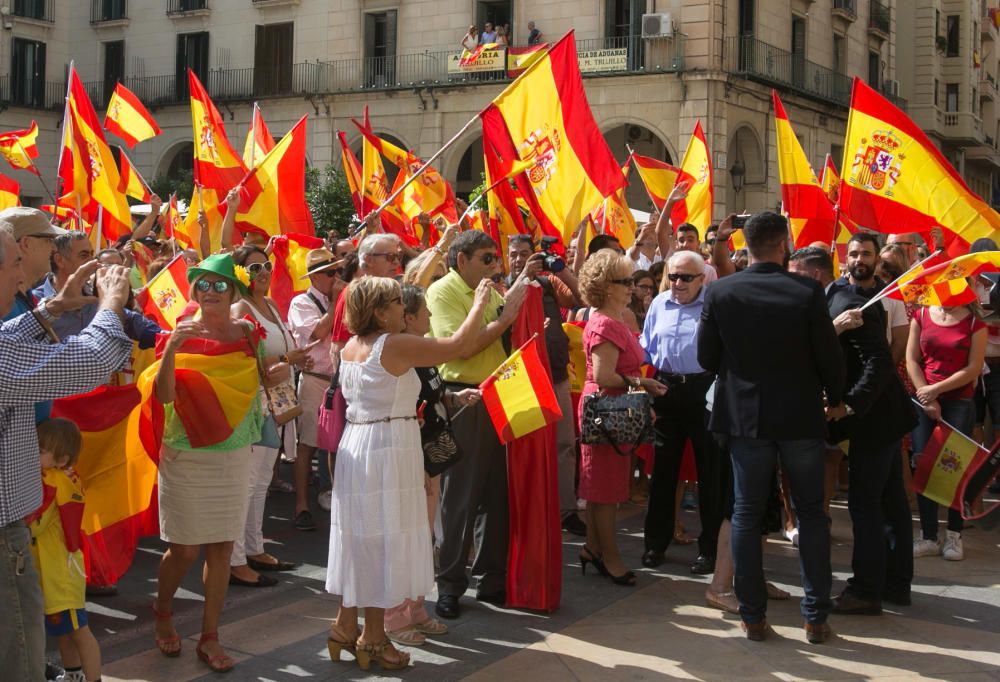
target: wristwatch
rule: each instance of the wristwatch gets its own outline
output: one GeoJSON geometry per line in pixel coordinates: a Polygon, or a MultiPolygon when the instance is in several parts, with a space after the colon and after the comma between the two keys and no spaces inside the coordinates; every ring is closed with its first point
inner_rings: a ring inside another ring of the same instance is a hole
{"type": "Polygon", "coordinates": [[[49,311],[48,306],[49,298],[47,297],[39,301],[35,309],[43,320],[47,322],[51,322],[59,317],[54,315],[49,311]]]}

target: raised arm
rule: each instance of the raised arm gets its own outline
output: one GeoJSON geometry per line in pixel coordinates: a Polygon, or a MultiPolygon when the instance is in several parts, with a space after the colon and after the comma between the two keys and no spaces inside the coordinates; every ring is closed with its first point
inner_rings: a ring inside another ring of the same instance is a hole
{"type": "Polygon", "coordinates": [[[686,198],[689,187],[687,182],[680,182],[672,189],[660,214],[656,226],[656,234],[661,256],[664,261],[668,261],[675,248],[674,227],[670,219],[673,207],[677,202],[686,198]]]}
{"type": "Polygon", "coordinates": [[[736,214],[729,214],[719,225],[716,235],[716,241],[713,246],[712,255],[712,264],[716,269],[717,273],[720,278],[725,276],[734,274],[736,270],[735,264],[732,262],[729,247],[729,240],[736,230],[731,223],[736,214]]]}
{"type": "Polygon", "coordinates": [[[240,207],[241,201],[241,186],[236,186],[228,192],[224,202],[226,205],[226,213],[222,224],[221,247],[220,252],[225,253],[233,251],[236,215],[240,207]]]}
{"type": "Polygon", "coordinates": [[[151,210],[149,214],[132,233],[131,238],[134,242],[149,235],[161,213],[162,200],[157,194],[152,194],[150,201],[151,210]]]}

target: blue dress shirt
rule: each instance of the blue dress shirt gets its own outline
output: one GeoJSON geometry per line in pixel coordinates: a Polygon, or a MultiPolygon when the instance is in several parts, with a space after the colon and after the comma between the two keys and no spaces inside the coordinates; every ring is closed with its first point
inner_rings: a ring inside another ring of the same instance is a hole
{"type": "Polygon", "coordinates": [[[647,313],[640,339],[640,344],[645,351],[647,362],[661,371],[679,374],[691,374],[705,372],[697,360],[697,338],[699,322],[704,304],[705,287],[703,285],[696,299],[689,304],[680,304],[674,298],[672,291],[662,292],[654,298],[647,313]]]}

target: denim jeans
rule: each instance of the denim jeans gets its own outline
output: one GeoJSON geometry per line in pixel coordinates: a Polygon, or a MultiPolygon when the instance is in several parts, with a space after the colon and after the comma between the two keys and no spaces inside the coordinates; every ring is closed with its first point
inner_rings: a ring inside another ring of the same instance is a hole
{"type": "Polygon", "coordinates": [[[806,622],[817,624],[826,622],[831,606],[830,594],[832,585],[829,518],[823,510],[825,445],[822,439],[774,441],[734,437],[729,441],[733,468],[735,501],[732,522],[732,547],[735,572],[735,591],[740,604],[740,615],[746,623],[760,622],[766,618],[767,593],[762,564],[761,527],[776,466],[780,458],[781,468],[789,476],[791,497],[799,520],[799,546],[800,566],[805,595],[799,607],[806,622]]]}
{"type": "MultiPolygon", "coordinates": [[[[972,398],[940,401],[941,409],[941,419],[965,435],[971,436],[975,419],[975,408],[972,398]]],[[[939,504],[921,495],[917,495],[922,537],[936,542],[938,538],[938,524],[939,504]]],[[[918,410],[918,423],[912,433],[913,452],[918,455],[922,454],[937,422],[928,417],[923,410],[918,410]]],[[[963,522],[960,511],[949,508],[947,527],[949,531],[962,532],[963,522]]]]}
{"type": "Polygon", "coordinates": [[[24,523],[19,523],[0,528],[0,604],[3,604],[4,614],[0,621],[0,656],[4,667],[3,678],[11,680],[44,680],[45,655],[44,608],[39,576],[33,564],[33,559],[30,549],[30,532],[24,523]]]}

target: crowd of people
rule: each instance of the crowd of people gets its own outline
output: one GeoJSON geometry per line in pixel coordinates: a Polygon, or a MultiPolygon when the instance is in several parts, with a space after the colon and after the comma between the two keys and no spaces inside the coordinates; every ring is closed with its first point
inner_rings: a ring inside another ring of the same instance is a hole
{"type": "MultiPolygon", "coordinates": [[[[123,368],[134,346],[158,349],[157,361],[135,381],[163,421],[158,457],[159,535],[165,544],[153,607],[156,646],[168,658],[182,655],[182,641],[172,623],[173,599],[184,577],[203,555],[204,608],[196,655],[215,672],[234,667],[217,636],[228,586],[269,587],[296,563],[266,551],[262,527],[280,456],[294,463],[295,530],[316,531],[316,505],[331,514],[326,589],[342,599],[327,640],[332,660],[349,651],[361,667],[406,668],[410,657],[394,645],[419,646],[462,615],[462,598],[474,583],[476,601],[507,604],[509,527],[507,448],[497,434],[478,388],[510,355],[509,334],[532,287],[540,289],[549,375],[563,415],[554,428],[561,529],[581,539],[579,566],[620,587],[637,585],[636,564],[656,569],[675,543],[689,541],[677,515],[686,482],[697,481],[698,551],[690,573],[713,576],[704,596],[709,606],[739,615],[749,640],[767,638],[767,601],[790,596],[764,579],[762,540],[779,530],[799,548],[804,596],[801,608],[806,639],[817,644],[830,638],[829,614],[880,614],[883,602],[908,606],[915,556],[963,560],[962,514],[949,509],[943,543],[938,540],[939,505],[918,495],[920,533],[914,540],[906,482],[939,420],[982,442],[986,410],[994,420],[1000,410],[999,383],[983,366],[1000,368],[1000,327],[985,316],[996,282],[976,280],[983,305],[952,308],[910,306],[888,298],[861,310],[868,299],[917,262],[918,236],[854,234],[836,273],[828,243],[792,250],[786,218],[764,211],[745,222],[746,251],[730,253],[734,215],[705,230],[670,222],[671,206],[685,196],[682,184],[625,248],[615,236],[578,233],[566,248],[519,234],[500,246],[485,232],[443,225],[435,245],[408,246],[370,219],[359,243],[333,236],[306,256],[307,289],[292,299],[286,315],[268,295],[274,266],[269,243],[253,234],[237,245],[228,219],[221,253],[184,253],[195,312],[166,333],[134,304],[136,248],[150,251],[152,272],[168,264],[173,248],[157,238],[158,203],[131,235],[96,253],[88,235],[59,228],[37,209],[14,208],[0,217],[0,474],[1,591],[10,608],[0,628],[0,651],[16,679],[45,679],[45,634],[56,638],[66,681],[100,679],[100,647],[87,625],[84,594],[113,594],[115,585],[85,584],[77,530],[56,512],[63,499],[82,503],[87,492],[72,468],[82,445],[76,424],[49,416],[51,400],[91,391],[123,368]],[[595,394],[618,396],[640,391],[649,395],[655,444],[580,444],[582,403],[595,394]],[[835,591],[830,562],[830,499],[846,485],[854,540],[851,579],[835,591]],[[617,542],[617,513],[640,489],[647,490],[642,556],[624,555],[617,542]],[[319,417],[337,394],[346,406],[339,428],[319,417]],[[195,395],[206,387],[228,399],[216,415],[195,395]],[[433,617],[423,601],[437,584],[433,617]],[[318,499],[309,496],[315,468],[320,481],[318,499]],[[299,409],[286,413],[281,397],[291,395],[299,409]]],[[[481,44],[494,27],[467,36],[481,44]]],[[[998,250],[987,239],[973,250],[998,250]]]]}

